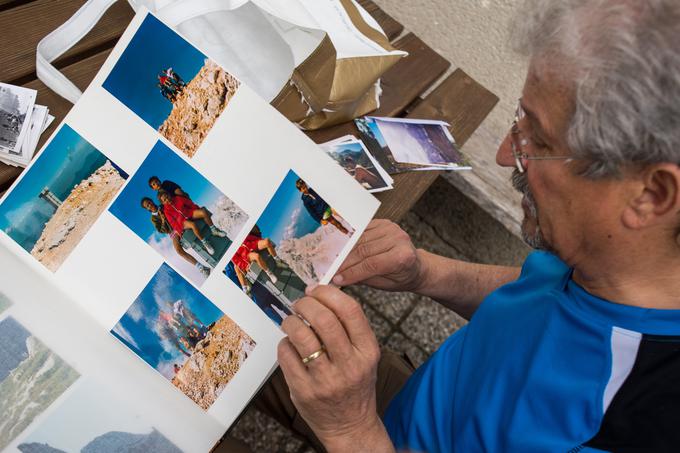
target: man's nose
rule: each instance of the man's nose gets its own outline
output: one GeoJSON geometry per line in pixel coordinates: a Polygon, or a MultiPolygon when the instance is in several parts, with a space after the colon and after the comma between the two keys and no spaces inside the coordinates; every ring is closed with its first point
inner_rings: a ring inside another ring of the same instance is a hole
{"type": "Polygon", "coordinates": [[[508,133],[503,140],[500,145],[497,151],[496,158],[496,163],[501,166],[506,167],[513,167],[516,165],[514,156],[512,150],[512,139],[510,134],[508,133]]]}

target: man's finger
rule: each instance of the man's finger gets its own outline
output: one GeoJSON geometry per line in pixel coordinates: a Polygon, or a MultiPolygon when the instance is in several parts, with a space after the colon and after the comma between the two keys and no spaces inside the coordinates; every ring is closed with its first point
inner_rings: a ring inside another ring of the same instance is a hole
{"type": "Polygon", "coordinates": [[[303,363],[297,351],[288,338],[283,338],[278,346],[277,355],[278,361],[284,374],[285,379],[291,389],[304,388],[310,380],[309,371],[303,363]]]}
{"type": "Polygon", "coordinates": [[[308,295],[313,297],[333,312],[342,324],[345,329],[352,344],[357,348],[361,350],[369,348],[377,347],[377,341],[368,321],[359,303],[351,297],[334,287],[325,285],[320,285],[306,292],[308,295]]]}
{"type": "Polygon", "coordinates": [[[357,262],[353,265],[337,273],[333,279],[333,283],[340,286],[346,286],[361,282],[374,277],[391,273],[394,269],[394,257],[388,252],[372,256],[357,262]]]}
{"type": "Polygon", "coordinates": [[[288,337],[291,343],[297,351],[300,357],[303,358],[309,356],[322,348],[321,340],[317,336],[315,332],[297,316],[293,315],[294,316],[289,316],[282,322],[281,327],[284,332],[288,337]]]}
{"type": "Polygon", "coordinates": [[[373,240],[364,242],[360,241],[356,244],[352,251],[348,256],[340,267],[337,273],[341,273],[346,269],[355,265],[359,262],[369,258],[369,257],[385,253],[395,246],[394,241],[390,238],[385,236],[381,236],[373,240]]]}
{"type": "Polygon", "coordinates": [[[331,361],[337,360],[341,362],[351,355],[353,349],[349,338],[341,322],[332,311],[319,301],[312,297],[303,297],[297,301],[293,307],[296,313],[300,314],[312,327],[321,340],[326,349],[331,361]]]}

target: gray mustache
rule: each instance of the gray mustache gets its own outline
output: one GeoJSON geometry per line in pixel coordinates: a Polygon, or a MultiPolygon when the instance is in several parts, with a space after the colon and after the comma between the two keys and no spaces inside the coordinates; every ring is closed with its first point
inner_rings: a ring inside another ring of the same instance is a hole
{"type": "Polygon", "coordinates": [[[526,173],[521,173],[516,169],[512,172],[511,181],[513,188],[524,195],[527,201],[528,208],[532,217],[537,217],[537,212],[535,200],[529,188],[528,179],[526,173]]]}

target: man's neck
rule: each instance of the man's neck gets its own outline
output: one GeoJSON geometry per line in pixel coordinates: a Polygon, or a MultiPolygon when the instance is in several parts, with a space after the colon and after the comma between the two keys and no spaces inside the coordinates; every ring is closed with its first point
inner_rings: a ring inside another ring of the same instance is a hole
{"type": "Polygon", "coordinates": [[[580,285],[590,293],[611,302],[626,305],[658,309],[680,309],[680,248],[675,244],[671,247],[665,247],[661,252],[659,248],[644,248],[638,243],[636,247],[620,247],[618,254],[607,254],[607,258],[590,260],[586,263],[579,263],[574,266],[574,281],[580,285]]]}

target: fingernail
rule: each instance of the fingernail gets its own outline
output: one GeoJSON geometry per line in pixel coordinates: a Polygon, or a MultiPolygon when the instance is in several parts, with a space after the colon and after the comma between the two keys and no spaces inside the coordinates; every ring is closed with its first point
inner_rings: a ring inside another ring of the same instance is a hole
{"type": "Polygon", "coordinates": [[[343,279],[342,275],[339,274],[335,276],[332,281],[333,281],[334,284],[338,285],[342,285],[343,279]]]}
{"type": "Polygon", "coordinates": [[[311,284],[313,285],[308,285],[305,290],[305,293],[309,295],[310,294],[314,291],[314,289],[318,287],[318,284],[311,284]]]}

